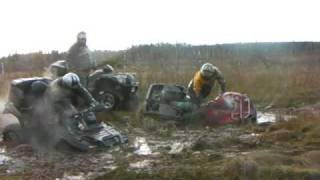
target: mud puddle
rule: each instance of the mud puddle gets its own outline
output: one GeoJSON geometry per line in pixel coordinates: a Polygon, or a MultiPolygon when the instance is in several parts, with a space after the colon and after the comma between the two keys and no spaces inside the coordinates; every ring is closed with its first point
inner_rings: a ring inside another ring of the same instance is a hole
{"type": "MultiPolygon", "coordinates": [[[[80,179],[93,179],[108,173],[118,168],[120,163],[124,163],[128,164],[127,169],[134,171],[151,171],[157,166],[165,164],[165,159],[172,156],[180,155],[186,153],[192,153],[196,155],[203,153],[210,154],[217,156],[233,157],[240,153],[242,144],[246,144],[256,138],[256,136],[244,131],[240,128],[229,127],[207,130],[180,130],[173,133],[171,137],[160,137],[152,135],[140,136],[130,134],[130,143],[125,147],[111,149],[107,151],[96,151],[88,153],[71,153],[49,152],[42,152],[34,151],[29,145],[21,145],[17,147],[5,150],[0,148],[0,175],[5,176],[17,176],[26,177],[34,179],[80,179]]],[[[6,146],[2,145],[3,149],[6,146]]]]}
{"type": "MultiPolygon", "coordinates": [[[[32,179],[68,179],[72,180],[93,179],[103,176],[120,168],[125,167],[127,171],[132,171],[137,172],[143,171],[152,172],[163,167],[167,168],[174,165],[184,166],[183,159],[179,159],[179,157],[191,156],[191,158],[196,158],[204,156],[211,159],[228,159],[249,153],[255,150],[259,143],[260,135],[239,126],[228,125],[224,127],[212,128],[206,128],[195,130],[185,129],[181,130],[177,130],[168,137],[162,137],[155,134],[146,132],[142,130],[138,132],[131,132],[129,135],[129,144],[123,147],[116,147],[106,151],[95,151],[86,153],[41,152],[33,150],[29,145],[22,145],[12,148],[7,147],[0,143],[0,176],[6,177],[9,176],[15,176],[32,179]]],[[[270,113],[260,113],[258,116],[258,123],[271,123],[275,122],[279,119],[278,115],[270,113]]]]}

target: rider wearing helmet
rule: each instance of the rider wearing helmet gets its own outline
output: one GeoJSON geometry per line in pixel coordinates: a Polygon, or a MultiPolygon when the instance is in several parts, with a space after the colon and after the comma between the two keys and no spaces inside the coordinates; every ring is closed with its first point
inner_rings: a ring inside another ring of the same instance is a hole
{"type": "Polygon", "coordinates": [[[214,87],[215,81],[218,81],[221,91],[220,93],[223,94],[226,90],[226,83],[222,75],[222,74],[218,68],[210,63],[205,63],[198,72],[196,72],[193,78],[190,82],[188,86],[188,94],[193,102],[199,105],[200,105],[201,101],[207,97],[210,93],[212,88],[214,87]]]}
{"type": "Polygon", "coordinates": [[[87,86],[87,77],[91,70],[95,68],[96,64],[96,63],[90,56],[90,51],[87,46],[86,43],[87,38],[86,37],[86,33],[82,31],[78,33],[77,37],[77,41],[76,43],[72,45],[68,52],[67,59],[71,71],[75,72],[79,75],[81,82],[84,86],[87,86]]]}
{"type": "Polygon", "coordinates": [[[49,66],[49,71],[52,79],[55,79],[64,75],[69,71],[69,67],[66,61],[64,60],[59,60],[57,61],[56,61],[49,66]]]}
{"type": "Polygon", "coordinates": [[[97,101],[96,101],[84,86],[80,83],[80,79],[79,76],[74,73],[70,72],[71,73],[68,73],[63,76],[56,79],[50,83],[50,87],[48,92],[50,97],[52,101],[55,105],[60,105],[59,109],[60,108],[64,108],[67,105],[72,104],[73,106],[77,106],[77,98],[80,97],[84,100],[86,104],[90,105],[92,107],[98,105],[97,101]]]}

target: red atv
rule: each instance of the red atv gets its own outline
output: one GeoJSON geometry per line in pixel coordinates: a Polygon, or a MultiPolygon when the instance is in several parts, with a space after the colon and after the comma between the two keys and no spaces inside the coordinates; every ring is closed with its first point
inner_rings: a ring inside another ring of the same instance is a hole
{"type": "Polygon", "coordinates": [[[145,115],[150,115],[157,116],[162,119],[179,120],[198,118],[205,119],[208,123],[213,124],[217,124],[221,125],[230,123],[239,122],[239,123],[251,121],[256,121],[257,114],[254,106],[247,95],[235,92],[227,92],[220,96],[206,103],[203,103],[200,107],[192,103],[186,93],[186,89],[184,86],[176,85],[156,84],[152,84],[149,88],[146,97],[145,115]]]}

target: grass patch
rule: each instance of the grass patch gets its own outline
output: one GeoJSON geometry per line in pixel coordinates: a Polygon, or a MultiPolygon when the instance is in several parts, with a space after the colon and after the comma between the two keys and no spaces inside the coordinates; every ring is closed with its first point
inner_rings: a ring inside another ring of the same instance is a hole
{"type": "Polygon", "coordinates": [[[262,134],[264,140],[270,142],[287,143],[292,144],[298,146],[312,145],[319,146],[320,144],[320,118],[318,115],[308,114],[299,114],[298,117],[287,122],[285,121],[277,123],[268,128],[267,131],[262,134]]]}

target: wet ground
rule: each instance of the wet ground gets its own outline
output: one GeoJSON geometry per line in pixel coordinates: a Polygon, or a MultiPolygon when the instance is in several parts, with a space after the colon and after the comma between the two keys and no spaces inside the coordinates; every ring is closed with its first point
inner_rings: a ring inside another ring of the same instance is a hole
{"type": "Polygon", "coordinates": [[[239,128],[230,127],[226,128],[213,129],[204,131],[200,130],[178,131],[172,134],[170,138],[150,136],[146,136],[142,134],[138,134],[130,137],[130,142],[128,146],[120,148],[116,147],[108,151],[98,151],[87,153],[71,153],[49,152],[40,152],[33,150],[29,145],[21,145],[10,149],[3,144],[0,153],[0,175],[5,176],[21,176],[33,179],[93,179],[103,175],[117,168],[120,162],[126,162],[129,169],[134,171],[137,170],[152,170],[155,166],[163,164],[166,158],[175,155],[186,153],[184,152],[203,153],[200,151],[207,148],[206,154],[211,154],[217,156],[222,156],[231,157],[235,156],[239,153],[249,150],[242,144],[254,144],[259,135],[248,132],[244,132],[239,128]],[[234,142],[240,142],[235,145],[229,146],[227,141],[234,142]]]}
{"type": "Polygon", "coordinates": [[[124,172],[144,173],[151,174],[157,172],[168,171],[176,168],[183,167],[201,166],[200,162],[203,161],[219,171],[223,171],[223,162],[244,155],[261,150],[266,151],[272,149],[272,151],[291,153],[292,149],[284,147],[280,144],[267,144],[262,141],[260,131],[264,131],[268,125],[280,119],[289,120],[292,116],[281,116],[271,113],[259,113],[258,120],[259,125],[228,125],[221,127],[203,127],[200,129],[191,129],[184,127],[176,129],[169,134],[162,136],[155,133],[138,128],[134,128],[127,132],[129,137],[129,144],[122,147],[115,147],[109,150],[101,151],[95,151],[87,153],[72,153],[35,150],[28,145],[22,145],[15,147],[10,147],[2,142],[0,146],[0,177],[8,178],[41,179],[66,179],[70,180],[93,179],[97,178],[104,179],[126,179],[126,177],[113,174],[124,168],[124,172]]]}

